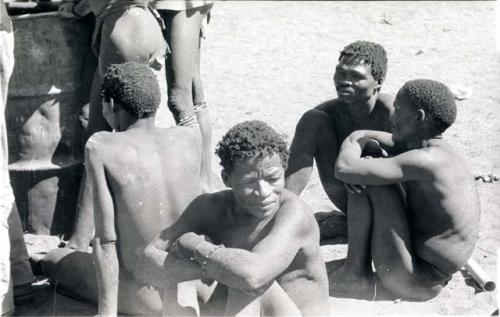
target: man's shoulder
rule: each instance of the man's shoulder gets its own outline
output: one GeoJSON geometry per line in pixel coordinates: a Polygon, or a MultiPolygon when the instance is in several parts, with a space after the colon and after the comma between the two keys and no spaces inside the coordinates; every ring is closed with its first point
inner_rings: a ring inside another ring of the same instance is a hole
{"type": "Polygon", "coordinates": [[[293,193],[288,190],[284,189],[281,195],[280,213],[285,214],[289,217],[296,217],[302,219],[304,219],[313,214],[309,206],[297,195],[293,193]]]}
{"type": "Polygon", "coordinates": [[[303,238],[311,235],[315,236],[318,229],[313,213],[309,206],[297,195],[285,189],[282,193],[282,198],[280,208],[276,215],[277,222],[289,227],[293,227],[297,235],[303,238]]]}
{"type": "Polygon", "coordinates": [[[387,109],[391,112],[393,111],[394,107],[394,101],[395,97],[393,95],[387,94],[379,94],[377,100],[377,105],[380,107],[387,109]]]}
{"type": "Polygon", "coordinates": [[[342,113],[345,107],[343,107],[341,102],[337,99],[333,99],[326,101],[311,109],[310,109],[304,113],[301,119],[301,123],[308,125],[312,124],[315,125],[319,124],[323,122],[330,124],[332,119],[336,113],[342,113]]]}
{"type": "Polygon", "coordinates": [[[219,207],[230,204],[232,200],[231,199],[231,190],[224,190],[220,191],[211,193],[206,193],[199,195],[196,199],[198,204],[200,204],[206,206],[215,206],[219,207]]]}
{"type": "Polygon", "coordinates": [[[87,151],[98,151],[102,149],[104,147],[108,147],[113,145],[114,144],[115,134],[112,132],[104,131],[100,131],[95,133],[87,140],[85,147],[87,151]]]}
{"type": "Polygon", "coordinates": [[[335,98],[328,100],[321,103],[312,109],[328,112],[332,110],[342,108],[342,104],[344,104],[338,98],[335,98]]]}

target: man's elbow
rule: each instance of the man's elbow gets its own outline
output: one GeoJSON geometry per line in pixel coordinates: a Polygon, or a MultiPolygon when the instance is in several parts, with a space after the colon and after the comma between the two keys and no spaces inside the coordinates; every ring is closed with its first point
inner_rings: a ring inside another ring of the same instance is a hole
{"type": "Polygon", "coordinates": [[[339,158],[336,163],[335,166],[335,178],[342,181],[346,181],[346,176],[347,178],[350,174],[351,168],[350,164],[346,161],[339,158]]]}
{"type": "Polygon", "coordinates": [[[268,285],[270,285],[273,281],[273,279],[266,275],[265,269],[260,268],[256,268],[259,266],[254,266],[254,268],[249,270],[242,275],[242,288],[247,291],[251,291],[253,293],[257,293],[264,292],[268,285]]]}
{"type": "Polygon", "coordinates": [[[254,275],[246,277],[244,280],[244,284],[243,291],[258,295],[262,295],[272,283],[274,281],[268,279],[263,276],[258,274],[254,274],[254,275]]]}

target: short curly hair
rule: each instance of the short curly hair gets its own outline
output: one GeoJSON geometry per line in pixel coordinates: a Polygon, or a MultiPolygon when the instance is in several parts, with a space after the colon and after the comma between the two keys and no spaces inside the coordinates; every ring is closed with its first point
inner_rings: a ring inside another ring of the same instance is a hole
{"type": "Polygon", "coordinates": [[[379,44],[371,42],[358,40],[346,46],[341,52],[339,58],[339,62],[343,57],[347,57],[346,61],[350,63],[357,63],[364,62],[371,65],[372,74],[376,81],[384,81],[387,71],[387,57],[385,49],[379,44]]]}
{"type": "Polygon", "coordinates": [[[232,127],[223,137],[216,149],[216,153],[219,157],[221,166],[228,172],[232,172],[236,160],[258,157],[263,157],[270,156],[274,154],[279,154],[283,168],[287,168],[289,153],[286,142],[283,139],[277,132],[264,122],[257,120],[240,122],[232,127]]]}
{"type": "Polygon", "coordinates": [[[419,108],[423,109],[430,118],[434,124],[434,126],[439,133],[443,132],[454,123],[457,115],[457,110],[454,97],[449,88],[444,84],[437,81],[426,79],[417,79],[406,82],[400,90],[400,91],[407,99],[411,105],[417,109],[419,108]]]}
{"type": "Polygon", "coordinates": [[[131,114],[139,118],[149,117],[155,113],[159,106],[161,98],[160,88],[157,80],[151,69],[146,65],[133,62],[127,62],[120,64],[113,64],[108,67],[103,77],[102,92],[102,97],[109,101],[111,97],[116,102],[124,109],[131,114]]]}

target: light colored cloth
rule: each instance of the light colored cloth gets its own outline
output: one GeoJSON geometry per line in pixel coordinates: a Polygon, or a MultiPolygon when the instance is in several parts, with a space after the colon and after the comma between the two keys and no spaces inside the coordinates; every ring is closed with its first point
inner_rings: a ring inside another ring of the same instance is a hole
{"type": "Polygon", "coordinates": [[[14,57],[13,52],[14,42],[11,21],[7,14],[6,8],[3,0],[0,0],[0,302],[0,315],[10,314],[14,309],[12,283],[10,272],[10,247],[8,227],[8,218],[13,206],[14,199],[10,185],[8,170],[8,158],[7,135],[5,120],[5,108],[7,96],[8,83],[13,70],[14,62],[14,57]]]}
{"type": "Polygon", "coordinates": [[[171,10],[178,11],[187,10],[204,6],[210,4],[214,2],[213,0],[184,0],[186,1],[180,0],[155,0],[150,3],[153,7],[159,10],[171,10]]]}

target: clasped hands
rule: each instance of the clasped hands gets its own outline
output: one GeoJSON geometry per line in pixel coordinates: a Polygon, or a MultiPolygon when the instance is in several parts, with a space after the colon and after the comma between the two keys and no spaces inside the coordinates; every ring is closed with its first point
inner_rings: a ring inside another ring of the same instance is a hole
{"type": "Polygon", "coordinates": [[[208,242],[212,243],[210,238],[204,235],[199,235],[193,232],[187,232],[178,238],[170,247],[169,252],[170,253],[180,258],[188,259],[193,260],[194,258],[194,254],[197,248],[200,244],[204,242],[208,242]]]}
{"type": "MultiPolygon", "coordinates": [[[[362,157],[365,159],[380,158],[384,158],[388,157],[388,153],[380,146],[379,142],[373,139],[367,138],[363,138],[361,143],[363,146],[363,150],[362,157]]],[[[343,183],[344,186],[348,193],[353,194],[362,194],[367,187],[366,185],[358,184],[343,183]]]]}

